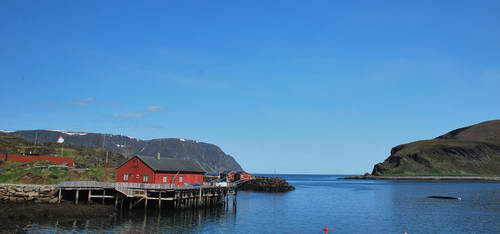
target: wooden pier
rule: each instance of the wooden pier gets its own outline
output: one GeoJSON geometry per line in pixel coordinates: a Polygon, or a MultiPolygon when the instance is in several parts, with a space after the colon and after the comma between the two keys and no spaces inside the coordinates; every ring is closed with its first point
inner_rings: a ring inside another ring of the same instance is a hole
{"type": "Polygon", "coordinates": [[[77,204],[83,202],[89,204],[97,202],[104,204],[113,204],[118,208],[131,210],[138,207],[142,207],[146,209],[149,207],[155,207],[159,209],[176,209],[197,208],[219,206],[227,206],[229,202],[229,195],[232,195],[233,205],[236,205],[237,184],[233,183],[229,183],[224,186],[218,186],[214,184],[207,184],[199,186],[178,186],[171,184],[157,184],[135,183],[113,182],[79,181],[65,181],[56,185],[59,189],[58,200],[59,204],[62,200],[70,200],[77,204]]]}

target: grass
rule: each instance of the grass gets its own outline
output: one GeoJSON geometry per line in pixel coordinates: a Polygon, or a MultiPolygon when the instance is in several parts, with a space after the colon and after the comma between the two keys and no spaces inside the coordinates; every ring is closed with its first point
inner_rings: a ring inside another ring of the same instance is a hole
{"type": "Polygon", "coordinates": [[[62,181],[71,180],[114,181],[116,167],[126,160],[125,157],[120,154],[98,148],[82,147],[68,145],[64,145],[63,151],[61,153],[61,144],[53,144],[35,145],[21,138],[4,134],[0,134],[0,153],[17,154],[21,154],[29,150],[42,155],[56,155],[60,156],[63,153],[64,156],[73,158],[76,165],[80,169],[58,168],[41,168],[35,166],[41,164],[40,162],[26,163],[21,163],[8,161],[4,162],[0,161],[0,183],[18,183],[41,184],[56,184],[62,181]],[[108,163],[106,165],[106,155],[108,159],[108,163]]]}
{"type": "Polygon", "coordinates": [[[77,146],[67,145],[61,146],[60,144],[52,143],[41,145],[35,145],[21,138],[14,136],[4,134],[0,134],[0,153],[15,154],[22,154],[30,151],[42,155],[54,155],[72,157],[77,167],[82,168],[116,167],[123,163],[126,159],[123,155],[113,152],[104,150],[101,148],[96,148],[77,146]],[[108,164],[106,165],[106,156],[108,159],[108,164]]]}
{"type": "Polygon", "coordinates": [[[105,181],[114,181],[115,173],[115,168],[93,168],[85,170],[79,170],[64,168],[36,168],[36,163],[19,163],[6,161],[8,162],[0,162],[0,183],[17,183],[40,184],[56,184],[62,181],[73,180],[82,180],[105,181]]]}
{"type": "Polygon", "coordinates": [[[378,167],[384,172],[376,175],[387,176],[500,176],[500,146],[484,142],[468,141],[453,139],[434,139],[432,140],[419,141],[403,145],[396,146],[391,152],[391,156],[378,167]]]}

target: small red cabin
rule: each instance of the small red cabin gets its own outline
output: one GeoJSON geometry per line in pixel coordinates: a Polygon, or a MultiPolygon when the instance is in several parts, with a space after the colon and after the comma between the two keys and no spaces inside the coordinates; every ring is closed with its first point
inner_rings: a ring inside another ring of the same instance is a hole
{"type": "Polygon", "coordinates": [[[0,160],[10,161],[21,162],[27,162],[25,163],[34,162],[39,162],[46,161],[50,163],[50,164],[65,165],[69,167],[73,167],[76,165],[75,164],[72,158],[68,157],[48,156],[49,155],[41,156],[36,156],[28,155],[30,156],[18,155],[4,154],[0,154],[0,160]]]}
{"type": "Polygon", "coordinates": [[[232,182],[240,180],[252,180],[252,177],[250,173],[242,171],[226,171],[220,174],[221,179],[222,178],[225,178],[227,182],[232,182]]]}
{"type": "Polygon", "coordinates": [[[167,158],[140,156],[136,155],[117,168],[116,175],[116,181],[119,182],[144,183],[155,184],[174,184],[178,186],[183,186],[187,184],[204,184],[204,175],[206,172],[202,168],[200,164],[194,161],[181,159],[167,158]]]}
{"type": "Polygon", "coordinates": [[[239,172],[236,176],[236,180],[246,180],[244,181],[252,180],[252,177],[250,173],[246,172],[239,172]]]}

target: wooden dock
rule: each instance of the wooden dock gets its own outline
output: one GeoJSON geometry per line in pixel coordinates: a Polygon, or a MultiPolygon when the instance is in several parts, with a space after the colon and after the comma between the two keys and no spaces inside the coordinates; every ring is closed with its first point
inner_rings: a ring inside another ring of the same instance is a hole
{"type": "Polygon", "coordinates": [[[59,188],[58,200],[59,204],[62,200],[70,200],[77,204],[83,202],[90,204],[95,202],[99,202],[103,204],[113,204],[118,208],[131,210],[138,207],[148,208],[148,207],[155,207],[159,209],[174,209],[197,208],[219,206],[227,206],[229,202],[229,196],[232,195],[233,206],[236,205],[237,183],[229,183],[224,186],[218,186],[215,184],[207,184],[199,186],[178,186],[171,184],[157,184],[135,183],[111,182],[83,181],[64,181],[54,186],[59,188]]]}

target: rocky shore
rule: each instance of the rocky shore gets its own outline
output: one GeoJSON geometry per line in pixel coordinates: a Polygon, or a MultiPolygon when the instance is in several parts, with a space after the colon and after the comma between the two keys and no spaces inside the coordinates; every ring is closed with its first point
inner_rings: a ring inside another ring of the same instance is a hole
{"type": "Polygon", "coordinates": [[[58,189],[51,185],[44,185],[22,184],[0,184],[0,201],[31,201],[39,203],[57,203],[57,197],[58,189]]]}
{"type": "Polygon", "coordinates": [[[474,176],[383,176],[363,175],[359,175],[357,176],[352,176],[340,178],[338,179],[346,179],[369,180],[445,180],[466,181],[483,181],[500,182],[500,177],[496,177],[474,176]]]}
{"type": "Polygon", "coordinates": [[[294,190],[295,188],[286,181],[285,179],[277,177],[255,177],[254,179],[245,183],[241,185],[240,184],[239,190],[246,191],[271,192],[285,192],[294,190]]]}

